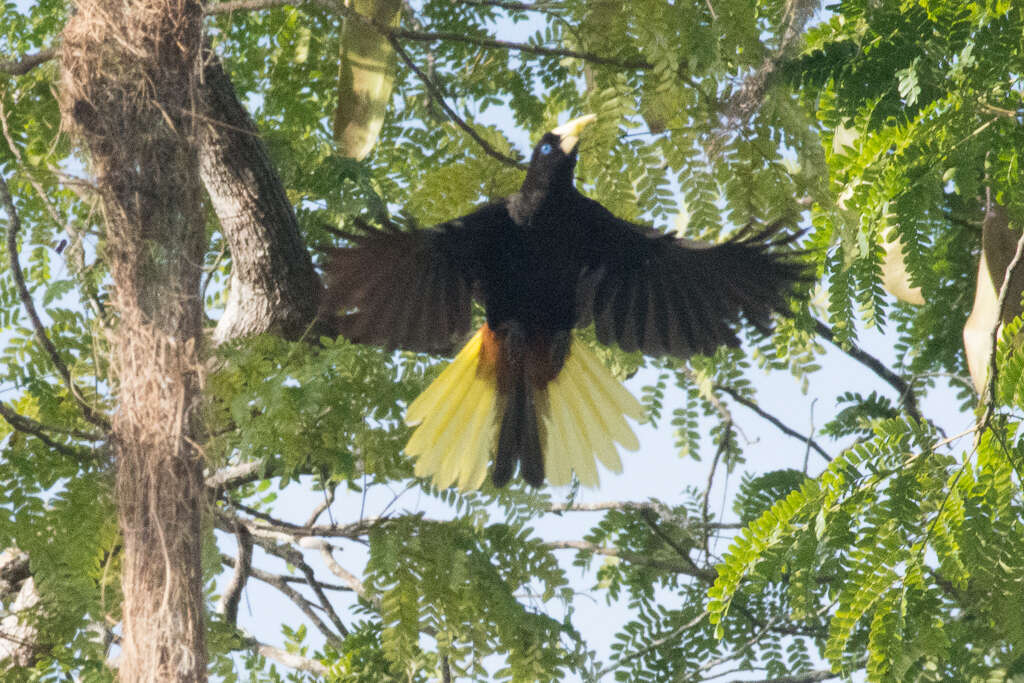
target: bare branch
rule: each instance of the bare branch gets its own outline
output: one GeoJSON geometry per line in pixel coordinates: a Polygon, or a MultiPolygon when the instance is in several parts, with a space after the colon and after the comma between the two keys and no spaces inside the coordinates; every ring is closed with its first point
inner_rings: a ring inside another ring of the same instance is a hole
{"type": "Polygon", "coordinates": [[[0,174],[0,197],[8,216],[8,223],[6,241],[10,268],[19,296],[32,324],[37,340],[44,349],[72,395],[82,410],[83,416],[86,420],[106,430],[110,430],[110,424],[106,419],[94,411],[88,404],[72,379],[70,371],[54,345],[48,336],[36,309],[24,278],[19,259],[17,237],[21,227],[20,218],[13,201],[6,179],[0,174]]]}
{"type": "Polygon", "coordinates": [[[530,11],[548,14],[554,14],[555,6],[547,6],[554,3],[547,3],[541,2],[535,3],[517,2],[509,0],[453,0],[461,4],[470,6],[493,7],[511,11],[530,11]]]}
{"type": "Polygon", "coordinates": [[[235,534],[238,541],[238,558],[234,565],[234,574],[223,595],[218,605],[217,610],[229,624],[235,625],[237,621],[239,601],[251,570],[253,544],[251,535],[245,526],[240,524],[237,528],[235,534]]]}
{"type": "MultiPolygon", "coordinates": [[[[976,440],[980,439],[985,426],[987,426],[995,408],[998,377],[998,341],[999,333],[1002,327],[1003,313],[1006,309],[1008,296],[1013,288],[1011,283],[1024,255],[1024,230],[1017,242],[1015,252],[1005,271],[999,292],[996,309],[997,315],[990,332],[989,356],[987,361],[988,369],[988,380],[985,387],[985,391],[981,399],[985,407],[984,413],[979,423],[983,427],[976,436],[976,440]]],[[[989,202],[990,208],[994,203],[990,195],[989,202]]]]}
{"type": "Polygon", "coordinates": [[[308,536],[299,543],[304,547],[318,549],[325,564],[330,571],[345,582],[360,598],[380,609],[380,600],[375,596],[370,595],[365,586],[356,576],[341,566],[334,558],[332,552],[333,548],[329,543],[308,536]]]}
{"type": "Polygon", "coordinates": [[[99,460],[95,451],[80,448],[76,448],[57,442],[47,435],[46,431],[56,431],[28,417],[21,415],[3,403],[0,403],[0,416],[16,431],[34,436],[51,449],[84,464],[89,463],[97,464],[99,460]]]}
{"type": "MultiPolygon", "coordinates": [[[[283,582],[287,584],[302,583],[307,583],[305,577],[299,577],[280,574],[276,574],[255,567],[251,567],[249,573],[250,577],[271,585],[275,585],[279,582],[283,582]]],[[[353,592],[351,587],[319,581],[318,584],[322,589],[343,592],[353,592]]],[[[220,557],[223,565],[234,568],[237,562],[236,558],[222,553],[220,557]]]]}
{"type": "Polygon", "coordinates": [[[265,463],[260,462],[248,462],[226,467],[207,475],[205,479],[206,486],[211,489],[233,489],[262,479],[266,469],[265,463]]]}
{"type": "Polygon", "coordinates": [[[814,450],[827,462],[831,462],[833,458],[809,435],[804,435],[789,427],[772,415],[761,408],[754,402],[748,399],[732,389],[723,385],[715,385],[715,389],[719,390],[727,394],[736,402],[752,411],[773,425],[785,434],[801,441],[814,450]]]}
{"type": "Polygon", "coordinates": [[[792,676],[785,676],[776,678],[741,681],[737,678],[730,683],[817,683],[817,682],[840,678],[841,674],[822,669],[809,672],[805,674],[792,676]]]}
{"type": "MultiPolygon", "coordinates": [[[[306,562],[301,552],[287,544],[288,538],[282,544],[264,536],[265,532],[247,525],[245,520],[234,516],[219,508],[214,508],[214,523],[217,528],[232,533],[241,525],[245,525],[252,536],[254,543],[270,554],[283,559],[297,568],[306,577],[306,581],[324,603],[320,605],[334,620],[337,616],[330,607],[322,589],[317,583],[311,567],[306,562]]],[[[349,633],[340,622],[334,624],[340,627],[336,633],[324,623],[312,608],[313,604],[283,580],[274,580],[270,574],[268,580],[261,578],[284,594],[288,596],[333,645],[340,645],[342,637],[349,633]]]]}
{"type": "Polygon", "coordinates": [[[427,89],[433,99],[438,103],[453,122],[468,135],[490,156],[504,164],[517,168],[525,168],[524,164],[513,158],[498,151],[479,135],[447,102],[438,85],[423,71],[414,62],[397,39],[389,35],[387,37],[394,50],[410,70],[414,72],[427,89]]]}
{"type": "Polygon", "coordinates": [[[526,43],[474,36],[453,32],[435,32],[395,28],[362,15],[342,2],[326,0],[240,0],[206,5],[205,14],[212,15],[241,11],[269,9],[285,6],[291,7],[312,4],[354,20],[390,39],[397,39],[421,42],[460,42],[488,48],[508,50],[541,56],[579,59],[591,64],[604,65],[633,70],[644,70],[650,68],[650,64],[644,60],[623,60],[571,49],[546,47],[526,43]]]}
{"type": "MultiPolygon", "coordinates": [[[[732,427],[731,416],[724,425],[725,430],[721,436],[720,441],[709,470],[706,487],[702,497],[701,518],[704,525],[708,524],[710,520],[709,506],[711,490],[718,465],[728,446],[729,431],[732,427]]],[[[662,534],[654,519],[654,515],[649,511],[643,511],[641,515],[652,529],[657,533],[662,534]]],[[[705,529],[702,535],[702,543],[706,558],[711,556],[709,531],[705,529]]],[[[682,551],[676,546],[672,545],[682,555],[689,559],[688,552],[682,551]]],[[[662,536],[666,542],[670,542],[667,535],[662,536]]]]}
{"type": "Polygon", "coordinates": [[[325,676],[329,675],[329,669],[319,661],[298,655],[260,642],[253,638],[248,638],[245,642],[248,647],[257,653],[295,670],[307,671],[319,676],[325,676]]]}
{"type": "MultiPolygon", "coordinates": [[[[717,572],[700,568],[692,559],[689,554],[689,549],[680,544],[663,530],[658,523],[658,514],[649,509],[640,511],[640,517],[656,535],[667,545],[674,550],[684,562],[690,566],[694,575],[709,583],[713,583],[717,577],[717,572]]],[[[704,515],[705,521],[707,517],[706,511],[704,515]]],[[[704,534],[705,542],[708,534],[704,534]]],[[[707,556],[711,554],[706,551],[707,556]]]]}
{"type": "Polygon", "coordinates": [[[652,641],[647,645],[630,654],[620,658],[610,665],[596,674],[595,679],[600,680],[613,671],[621,667],[628,662],[639,658],[656,649],[676,640],[681,636],[683,632],[700,624],[708,615],[708,611],[704,610],[694,618],[678,627],[668,634],[652,641]]]}
{"type": "Polygon", "coordinates": [[[843,352],[867,367],[896,390],[900,401],[904,408],[910,416],[919,422],[926,422],[919,411],[916,396],[909,383],[886,366],[878,359],[864,350],[856,344],[851,342],[848,348],[844,348],[835,341],[834,331],[825,322],[815,319],[815,331],[843,352]]]}
{"type": "Polygon", "coordinates": [[[675,514],[667,505],[657,501],[610,501],[595,503],[552,504],[546,508],[548,512],[557,513],[573,511],[638,510],[651,510],[657,512],[663,519],[674,515],[685,520],[687,526],[702,526],[709,529],[718,530],[732,530],[741,529],[747,526],[741,523],[709,523],[702,525],[696,520],[675,514]]]}
{"type": "Polygon", "coordinates": [[[11,60],[6,60],[0,59],[0,71],[15,76],[20,76],[25,74],[40,65],[54,58],[57,52],[56,48],[51,47],[38,52],[24,55],[17,59],[11,60]]]}
{"type": "Polygon", "coordinates": [[[311,513],[304,526],[311,527],[314,525],[321,514],[328,509],[333,502],[335,497],[335,488],[332,484],[331,488],[326,489],[324,499],[311,513]]]}
{"type": "Polygon", "coordinates": [[[697,568],[691,563],[686,565],[658,560],[645,555],[623,551],[613,547],[602,546],[582,540],[567,540],[563,541],[548,541],[544,543],[545,547],[552,549],[569,549],[586,552],[609,557],[616,557],[632,564],[694,577],[706,582],[713,582],[716,575],[714,571],[697,568]]]}

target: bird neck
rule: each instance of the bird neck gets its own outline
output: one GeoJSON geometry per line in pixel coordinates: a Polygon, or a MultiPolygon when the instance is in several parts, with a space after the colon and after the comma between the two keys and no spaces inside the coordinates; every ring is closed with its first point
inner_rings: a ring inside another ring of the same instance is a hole
{"type": "Polygon", "coordinates": [[[515,222],[521,225],[525,225],[538,215],[547,213],[550,208],[566,203],[567,199],[575,190],[571,183],[567,184],[553,184],[549,186],[531,187],[525,182],[520,192],[510,198],[509,205],[510,214],[515,222]]]}

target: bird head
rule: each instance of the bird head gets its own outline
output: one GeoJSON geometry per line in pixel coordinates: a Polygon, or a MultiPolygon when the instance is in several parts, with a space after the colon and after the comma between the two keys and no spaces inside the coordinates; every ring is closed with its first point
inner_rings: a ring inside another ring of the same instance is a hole
{"type": "Polygon", "coordinates": [[[596,115],[590,114],[572,120],[546,133],[538,142],[533,151],[529,168],[523,186],[523,191],[536,190],[549,190],[560,186],[571,187],[573,170],[577,159],[576,149],[582,130],[596,119],[596,115]]]}

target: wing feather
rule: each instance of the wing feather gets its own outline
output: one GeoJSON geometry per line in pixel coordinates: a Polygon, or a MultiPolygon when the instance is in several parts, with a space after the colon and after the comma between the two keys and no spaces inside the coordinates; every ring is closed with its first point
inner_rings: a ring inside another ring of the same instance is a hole
{"type": "Polygon", "coordinates": [[[759,230],[749,226],[721,244],[712,245],[681,239],[619,219],[595,201],[581,197],[579,221],[586,228],[580,249],[583,271],[577,285],[578,325],[594,322],[598,341],[617,344],[625,350],[640,350],[647,354],[685,357],[695,353],[711,353],[720,345],[737,346],[739,341],[734,329],[742,318],[764,333],[770,332],[771,313],[788,313],[787,298],[796,287],[811,280],[810,270],[800,261],[800,253],[787,247],[801,234],[780,234],[781,222],[759,230]]]}
{"type": "Polygon", "coordinates": [[[473,293],[477,288],[501,236],[515,227],[504,202],[497,201],[463,217],[428,229],[403,229],[392,223],[377,227],[362,224],[360,234],[346,234],[350,245],[332,250],[325,273],[327,287],[321,314],[334,323],[339,333],[356,342],[417,351],[450,353],[456,343],[467,335],[470,329],[473,293]]]}

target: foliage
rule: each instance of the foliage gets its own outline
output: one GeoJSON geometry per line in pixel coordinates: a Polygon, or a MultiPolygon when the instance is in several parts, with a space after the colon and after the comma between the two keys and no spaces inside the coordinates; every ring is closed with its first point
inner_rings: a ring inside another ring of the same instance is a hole
{"type": "MultiPolygon", "coordinates": [[[[600,356],[622,377],[642,370],[650,423],[674,438],[673,453],[707,463],[707,491],[682,481],[673,500],[614,501],[561,545],[559,516],[579,519],[587,493],[490,488],[464,495],[416,481],[405,455],[404,408],[441,371],[434,359],[331,340],[287,342],[269,336],[235,341],[209,353],[204,451],[211,474],[242,473],[212,487],[205,566],[211,612],[225,588],[241,524],[257,546],[252,577],[289,601],[285,611],[253,601],[254,620],[210,619],[211,672],[226,679],[375,681],[443,678],[664,680],[665,672],[696,681],[739,668],[771,678],[821,669],[878,680],[993,680],[1024,676],[1022,442],[1018,425],[1024,398],[1019,319],[1000,334],[994,396],[979,407],[969,440],[947,437],[943,417],[920,411],[927,395],[952,402],[940,378],[965,374],[960,331],[969,312],[986,191],[1009,211],[1013,227],[1024,225],[1022,95],[1024,8],[1008,0],[844,0],[816,13],[815,3],[755,0],[495,2],[416,2],[403,15],[398,43],[431,83],[398,61],[395,89],[377,146],[362,162],[337,156],[331,134],[345,3],[306,3],[209,14],[206,30],[268,147],[311,250],[337,239],[324,225],[351,226],[354,217],[398,212],[428,226],[516,190],[529,141],[571,115],[598,113],[582,144],[578,172],[582,188],[620,216],[676,228],[693,239],[718,239],[743,224],[804,215],[808,232],[801,245],[822,282],[767,339],[751,334],[743,347],[687,360],[647,359],[603,349],[600,356]],[[766,465],[745,431],[765,414],[793,432],[810,405],[781,405],[762,389],[763,373],[793,378],[804,391],[827,383],[836,406],[815,433],[785,443],[766,465]],[[924,306],[896,303],[881,287],[884,245],[896,239],[924,306]],[[898,384],[882,372],[870,387],[836,380],[837,357],[877,372],[862,348],[878,333],[898,384]],[[589,596],[605,603],[612,643],[603,653],[578,610],[589,596]],[[726,520],[711,513],[712,484],[741,471],[726,520]],[[488,153],[445,113],[434,91],[493,149],[488,153]],[[833,459],[823,469],[805,464],[811,440],[833,459]],[[272,640],[307,669],[260,650],[258,640],[272,640]],[[843,351],[825,351],[821,327],[843,351]],[[731,545],[717,557],[718,537],[731,545]]],[[[38,341],[7,258],[0,259],[0,399],[16,416],[0,423],[0,545],[27,551],[42,603],[27,617],[45,637],[24,678],[109,680],[107,634],[120,617],[119,546],[109,453],[102,427],[84,417],[82,402],[109,416],[117,407],[106,360],[108,331],[118,323],[109,305],[104,228],[84,160],[60,129],[54,59],[14,76],[9,62],[56,45],[70,6],[46,0],[0,5],[0,164],[23,227],[16,240],[29,291],[74,382],[73,392],[38,341]]],[[[220,315],[233,262],[211,215],[206,311],[220,315]]],[[[638,457],[625,460],[631,478],[659,476],[638,457]]],[[[961,408],[979,402],[973,392],[959,393],[961,408]]],[[[645,444],[645,462],[661,457],[645,444]]]]}

